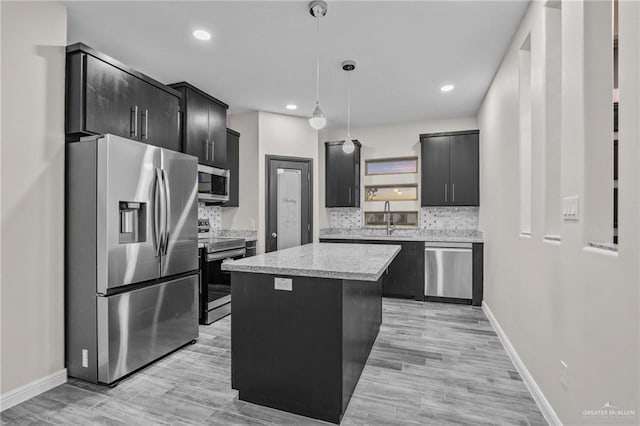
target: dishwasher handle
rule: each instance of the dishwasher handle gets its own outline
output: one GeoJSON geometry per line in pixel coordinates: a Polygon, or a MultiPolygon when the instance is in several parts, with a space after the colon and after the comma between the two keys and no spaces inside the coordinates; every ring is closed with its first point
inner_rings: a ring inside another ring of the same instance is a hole
{"type": "Polygon", "coordinates": [[[462,252],[467,253],[472,252],[472,248],[463,248],[443,247],[425,247],[425,251],[432,252],[438,252],[442,251],[451,252],[462,252]]]}

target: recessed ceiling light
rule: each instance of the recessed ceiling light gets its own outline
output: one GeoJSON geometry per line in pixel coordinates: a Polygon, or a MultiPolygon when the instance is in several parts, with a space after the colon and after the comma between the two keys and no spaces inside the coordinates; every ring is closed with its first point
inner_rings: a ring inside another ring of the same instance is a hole
{"type": "Polygon", "coordinates": [[[297,105],[293,104],[288,104],[287,106],[286,104],[286,109],[291,110],[295,110],[297,109],[297,105]]]}
{"type": "Polygon", "coordinates": [[[443,86],[442,86],[440,90],[443,92],[448,92],[453,90],[454,88],[454,86],[450,84],[448,84],[443,86]]]}
{"type": "Polygon", "coordinates": [[[198,39],[204,41],[209,40],[211,39],[211,35],[209,32],[202,30],[196,30],[193,32],[193,36],[198,39]]]}

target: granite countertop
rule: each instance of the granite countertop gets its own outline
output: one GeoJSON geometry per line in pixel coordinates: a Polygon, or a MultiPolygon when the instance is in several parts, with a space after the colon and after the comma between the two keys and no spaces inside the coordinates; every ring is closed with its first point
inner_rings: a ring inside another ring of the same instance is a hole
{"type": "Polygon", "coordinates": [[[395,245],[342,244],[326,243],[312,243],[305,245],[233,261],[227,261],[222,264],[222,270],[228,271],[311,277],[368,281],[377,281],[392,261],[401,250],[401,246],[395,245]]]}
{"type": "Polygon", "coordinates": [[[245,241],[257,241],[257,231],[253,230],[233,230],[223,229],[221,230],[213,230],[209,232],[210,237],[229,238],[240,238],[245,239],[245,241]]]}
{"type": "Polygon", "coordinates": [[[391,235],[386,235],[386,229],[372,228],[333,228],[329,229],[322,229],[318,238],[325,239],[375,240],[404,241],[454,242],[483,243],[484,241],[482,232],[477,230],[451,230],[397,229],[393,230],[391,235]]]}
{"type": "MultiPolygon", "coordinates": [[[[253,230],[214,230],[210,231],[207,238],[230,238],[243,239],[247,242],[257,241],[257,231],[253,230]]],[[[199,237],[198,248],[203,248],[205,245],[205,237],[199,237]]]]}

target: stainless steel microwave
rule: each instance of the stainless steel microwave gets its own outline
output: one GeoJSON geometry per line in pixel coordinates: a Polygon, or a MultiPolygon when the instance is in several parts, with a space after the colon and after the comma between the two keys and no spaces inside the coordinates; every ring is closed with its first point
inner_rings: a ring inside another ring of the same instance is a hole
{"type": "Polygon", "coordinates": [[[230,171],[200,164],[198,166],[198,199],[207,202],[218,202],[223,203],[229,201],[229,183],[230,171]]]}

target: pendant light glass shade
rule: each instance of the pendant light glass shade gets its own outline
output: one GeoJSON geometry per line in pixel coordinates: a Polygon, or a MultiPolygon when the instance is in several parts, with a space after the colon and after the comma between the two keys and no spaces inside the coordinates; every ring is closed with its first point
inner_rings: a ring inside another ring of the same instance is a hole
{"type": "Polygon", "coordinates": [[[326,118],[321,109],[319,103],[316,103],[316,106],[310,118],[309,117],[309,122],[311,127],[317,130],[324,128],[327,122],[326,118]]]}
{"type": "Polygon", "coordinates": [[[355,145],[352,140],[350,135],[347,135],[347,138],[343,144],[342,147],[343,152],[348,154],[353,153],[355,149],[355,145]]]}

